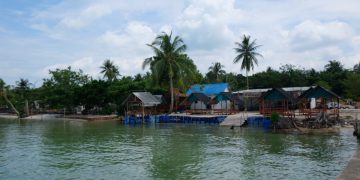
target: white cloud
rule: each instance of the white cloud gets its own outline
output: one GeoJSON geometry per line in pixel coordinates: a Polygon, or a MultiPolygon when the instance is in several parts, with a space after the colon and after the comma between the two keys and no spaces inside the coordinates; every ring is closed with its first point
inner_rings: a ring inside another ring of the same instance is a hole
{"type": "Polygon", "coordinates": [[[70,63],[61,63],[48,66],[47,66],[41,71],[42,75],[47,76],[48,76],[49,70],[62,69],[64,69],[70,66],[71,66],[72,69],[76,70],[81,69],[86,74],[88,74],[96,77],[98,75],[99,71],[99,67],[101,66],[101,62],[99,62],[95,61],[93,57],[85,57],[74,61],[70,63]]]}
{"type": "Polygon", "coordinates": [[[148,26],[143,23],[139,22],[130,22],[123,30],[117,31],[108,31],[103,34],[98,38],[101,43],[105,45],[106,51],[115,52],[114,55],[119,57],[126,58],[130,61],[130,60],[135,59],[144,59],[147,57],[151,56],[152,50],[146,45],[152,42],[156,36],[156,33],[148,26]]]}
{"type": "Polygon", "coordinates": [[[58,25],[60,26],[64,26],[70,28],[80,28],[84,27],[98,19],[106,15],[108,15],[112,13],[112,9],[109,5],[105,4],[95,4],[89,6],[80,12],[78,13],[72,14],[71,16],[67,16],[62,19],[59,23],[58,25]]]}
{"type": "MultiPolygon", "coordinates": [[[[84,57],[73,61],[69,63],[61,63],[48,66],[42,69],[41,73],[42,77],[48,77],[49,75],[49,70],[62,69],[66,68],[70,66],[73,70],[77,70],[81,69],[84,73],[89,75],[95,78],[102,78],[102,74],[100,74],[101,69],[99,68],[101,67],[104,60],[92,57],[84,57]]],[[[120,74],[128,76],[129,75],[134,75],[138,73],[141,73],[141,68],[143,60],[144,59],[136,58],[131,60],[117,57],[108,57],[110,58],[106,58],[114,62],[115,65],[118,66],[120,74]]]]}
{"type": "MultiPolygon", "coordinates": [[[[235,56],[234,49],[234,41],[240,41],[242,34],[248,34],[263,46],[258,51],[264,55],[255,71],[265,70],[268,65],[276,69],[281,65],[287,63],[320,69],[330,60],[335,59],[340,60],[348,67],[359,61],[360,41],[360,13],[358,0],[346,0],[342,1],[330,0],[307,1],[287,0],[278,1],[260,0],[250,2],[231,0],[191,0],[173,1],[155,0],[151,1],[143,0],[130,1],[108,0],[88,0],[86,1],[59,1],[55,3],[49,2],[24,9],[13,9],[22,13],[10,12],[10,16],[16,20],[17,26],[0,22],[0,32],[8,31],[12,34],[1,34],[0,48],[6,67],[16,67],[26,72],[13,71],[22,75],[30,71],[42,71],[42,67],[47,67],[45,73],[38,74],[36,78],[40,79],[48,74],[47,69],[54,66],[65,67],[69,65],[75,66],[95,76],[99,76],[99,67],[105,59],[110,58],[121,67],[122,74],[129,75],[142,72],[141,65],[143,59],[152,55],[151,49],[144,44],[152,42],[157,34],[163,31],[168,33],[171,31],[182,38],[188,46],[188,54],[193,59],[200,70],[205,73],[212,62],[219,61],[225,65],[226,70],[239,73],[240,65],[232,63],[235,56]],[[25,37],[33,40],[27,42],[25,37]]],[[[0,72],[1,77],[9,77],[4,70],[0,72]]]]}
{"type": "Polygon", "coordinates": [[[181,34],[184,38],[191,48],[211,50],[231,44],[234,40],[236,36],[231,28],[230,30],[230,25],[235,24],[241,20],[242,16],[242,11],[235,8],[235,1],[233,0],[220,1],[220,0],[202,0],[198,1],[191,1],[190,5],[186,7],[179,18],[175,23],[175,25],[177,32],[181,32],[181,34]]]}
{"type": "Polygon", "coordinates": [[[347,24],[343,22],[337,21],[322,23],[318,21],[307,20],[297,25],[296,25],[292,31],[290,31],[290,42],[292,46],[295,50],[301,50],[299,51],[325,47],[333,45],[338,45],[336,44],[347,42],[353,33],[352,28],[347,24]]]}

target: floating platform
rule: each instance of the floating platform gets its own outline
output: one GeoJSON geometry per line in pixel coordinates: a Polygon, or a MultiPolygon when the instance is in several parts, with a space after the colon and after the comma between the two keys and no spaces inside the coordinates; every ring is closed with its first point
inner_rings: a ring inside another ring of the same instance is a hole
{"type": "Polygon", "coordinates": [[[112,120],[116,120],[118,119],[117,115],[67,115],[64,117],[62,118],[73,119],[77,119],[91,121],[97,121],[112,120]]]}
{"type": "Polygon", "coordinates": [[[137,117],[133,116],[125,116],[124,121],[125,124],[132,124],[151,123],[192,123],[213,124],[219,124],[224,121],[224,119],[228,116],[220,115],[195,115],[175,114],[171,114],[169,115],[160,115],[146,116],[142,117],[142,116],[137,117]]]}
{"type": "Polygon", "coordinates": [[[264,117],[257,112],[250,112],[244,113],[246,112],[242,112],[240,113],[227,116],[225,120],[219,125],[222,126],[230,126],[239,127],[243,125],[248,118],[249,117],[264,117]]]}

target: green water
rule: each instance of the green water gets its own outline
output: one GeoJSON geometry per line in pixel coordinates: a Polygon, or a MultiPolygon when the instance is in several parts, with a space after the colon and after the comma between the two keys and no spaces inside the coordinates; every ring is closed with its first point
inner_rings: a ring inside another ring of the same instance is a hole
{"type": "Polygon", "coordinates": [[[125,126],[116,122],[84,122],[49,120],[43,121],[24,121],[0,119],[0,179],[142,179],[307,179],[335,179],[346,165],[358,146],[356,140],[352,135],[350,130],[344,131],[339,135],[320,135],[314,136],[277,134],[265,132],[261,129],[251,128],[232,130],[214,125],[170,124],[143,126],[125,126]]]}

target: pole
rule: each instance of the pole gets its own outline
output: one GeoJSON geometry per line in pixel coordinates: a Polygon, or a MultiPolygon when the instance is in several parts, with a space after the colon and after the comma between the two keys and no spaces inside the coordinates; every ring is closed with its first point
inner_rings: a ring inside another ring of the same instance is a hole
{"type": "Polygon", "coordinates": [[[144,108],[144,104],[142,104],[142,120],[144,123],[144,114],[145,116],[144,108]]]}

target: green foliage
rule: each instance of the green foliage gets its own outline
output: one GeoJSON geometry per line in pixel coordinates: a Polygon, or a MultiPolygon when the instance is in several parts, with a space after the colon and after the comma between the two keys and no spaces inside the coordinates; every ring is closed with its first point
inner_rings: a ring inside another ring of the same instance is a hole
{"type": "Polygon", "coordinates": [[[28,80],[26,79],[22,79],[21,77],[20,81],[18,81],[16,82],[16,86],[14,90],[15,92],[15,93],[19,94],[22,99],[27,99],[29,95],[30,91],[30,84],[28,80]]]}
{"type": "Polygon", "coordinates": [[[280,114],[276,112],[272,112],[270,118],[270,119],[272,123],[273,124],[277,123],[280,119],[280,114]]]}
{"type": "Polygon", "coordinates": [[[283,75],[281,72],[271,69],[273,68],[268,67],[266,71],[257,73],[250,77],[252,84],[251,88],[267,88],[278,87],[282,87],[284,84],[285,83],[281,80],[283,79],[283,75]]]}
{"type": "MultiPolygon", "coordinates": [[[[183,53],[184,48],[183,43],[179,38],[171,38],[171,34],[166,40],[170,40],[175,47],[170,52],[167,46],[169,42],[162,44],[152,44],[148,46],[154,47],[155,56],[145,60],[144,65],[150,67],[150,71],[145,74],[138,74],[133,77],[125,76],[119,79],[115,77],[106,77],[108,81],[100,80],[93,80],[80,70],[73,70],[71,67],[49,71],[50,77],[44,80],[43,85],[38,88],[31,88],[31,83],[25,79],[21,79],[17,81],[15,86],[7,86],[1,78],[0,81],[0,94],[6,87],[7,97],[20,113],[24,113],[25,101],[29,101],[29,105],[33,106],[35,100],[41,102],[42,106],[48,109],[59,109],[66,108],[71,109],[76,106],[81,105],[85,107],[84,113],[110,114],[116,111],[121,114],[125,109],[121,104],[128,95],[134,91],[148,91],[154,94],[164,94],[169,92],[170,84],[170,77],[173,77],[173,86],[179,88],[183,93],[193,84],[228,82],[233,91],[241,90],[246,88],[246,77],[241,74],[227,73],[223,70],[223,66],[219,63],[213,63],[205,77],[199,72],[193,60],[183,53]],[[168,51],[174,55],[164,54],[168,51]],[[163,59],[167,57],[172,60],[163,59]],[[175,39],[180,42],[175,42],[175,39]]],[[[287,64],[282,66],[277,70],[269,67],[265,71],[256,73],[249,77],[252,83],[250,88],[264,88],[319,85],[333,91],[344,98],[351,98],[355,100],[360,100],[360,74],[357,70],[358,66],[356,64],[352,70],[346,70],[339,61],[329,61],[321,72],[313,69],[306,69],[287,64]]],[[[1,93],[0,102],[0,106],[5,107],[9,104],[5,100],[1,93]]]]}
{"type": "Polygon", "coordinates": [[[45,79],[42,88],[41,86],[43,98],[42,99],[48,104],[50,108],[72,108],[78,104],[75,92],[77,88],[79,88],[88,82],[90,78],[81,71],[82,70],[76,71],[73,70],[69,67],[65,69],[57,69],[53,71],[50,69],[49,73],[51,77],[49,79],[45,79]]]}
{"type": "Polygon", "coordinates": [[[263,56],[255,51],[260,47],[260,46],[256,44],[256,40],[252,41],[249,39],[252,37],[244,35],[243,34],[242,42],[240,43],[236,42],[237,47],[235,49],[235,53],[236,51],[237,55],[234,60],[234,63],[239,63],[237,62],[242,61],[241,64],[241,69],[243,69],[247,71],[247,72],[253,69],[254,68],[254,64],[258,65],[258,61],[257,57],[261,56],[263,56]]]}
{"type": "Polygon", "coordinates": [[[7,105],[6,102],[3,97],[3,88],[5,87],[5,83],[0,77],[0,107],[3,107],[7,105]]]}
{"type": "Polygon", "coordinates": [[[160,86],[168,83],[172,95],[171,98],[170,112],[172,112],[174,103],[173,90],[175,82],[184,82],[183,79],[188,78],[193,79],[196,69],[196,67],[193,63],[191,59],[185,54],[186,46],[181,38],[178,36],[173,37],[171,32],[170,34],[163,33],[160,35],[158,35],[152,43],[147,45],[154,51],[154,56],[146,59],[143,64],[143,68],[150,66],[151,74],[152,72],[154,82],[160,86]]]}
{"type": "Polygon", "coordinates": [[[119,68],[115,65],[114,64],[114,63],[108,59],[104,61],[103,66],[99,67],[102,69],[101,73],[104,74],[104,78],[106,78],[108,79],[106,80],[110,82],[116,80],[119,75],[120,77],[119,68]]]}
{"type": "Polygon", "coordinates": [[[325,71],[321,72],[321,74],[320,75],[322,80],[327,82],[331,88],[331,90],[339,95],[343,95],[344,93],[344,87],[343,82],[346,78],[347,71],[339,61],[333,60],[331,61],[329,61],[329,63],[325,65],[325,71]]]}
{"type": "Polygon", "coordinates": [[[219,62],[214,62],[212,66],[209,67],[209,71],[206,75],[206,81],[209,83],[218,83],[222,81],[222,77],[225,76],[226,72],[227,71],[223,70],[224,66],[219,62]]]}
{"type": "Polygon", "coordinates": [[[95,107],[101,108],[106,106],[110,101],[110,99],[108,91],[109,83],[101,80],[92,80],[84,85],[75,89],[75,96],[76,100],[75,101],[80,105],[84,105],[85,109],[83,113],[87,115],[88,111],[95,107]]]}
{"type": "Polygon", "coordinates": [[[257,57],[261,57],[263,56],[259,53],[255,51],[261,46],[256,44],[256,40],[252,41],[250,41],[250,36],[243,35],[243,38],[241,43],[236,42],[236,48],[234,48],[237,55],[234,60],[235,61],[232,62],[237,63],[242,60],[241,65],[241,69],[244,70],[245,68],[246,72],[247,82],[247,89],[249,89],[249,85],[248,74],[249,71],[254,69],[254,64],[258,65],[258,61],[257,57]]]}
{"type": "Polygon", "coordinates": [[[353,70],[354,72],[359,73],[360,73],[360,61],[358,64],[354,65],[353,70]]]}
{"type": "Polygon", "coordinates": [[[343,83],[345,88],[346,96],[355,100],[360,100],[360,74],[358,73],[350,73],[344,81],[343,83]]]}
{"type": "Polygon", "coordinates": [[[319,86],[323,87],[327,89],[331,89],[331,87],[328,82],[321,80],[320,80],[315,83],[315,84],[319,86]]]}

